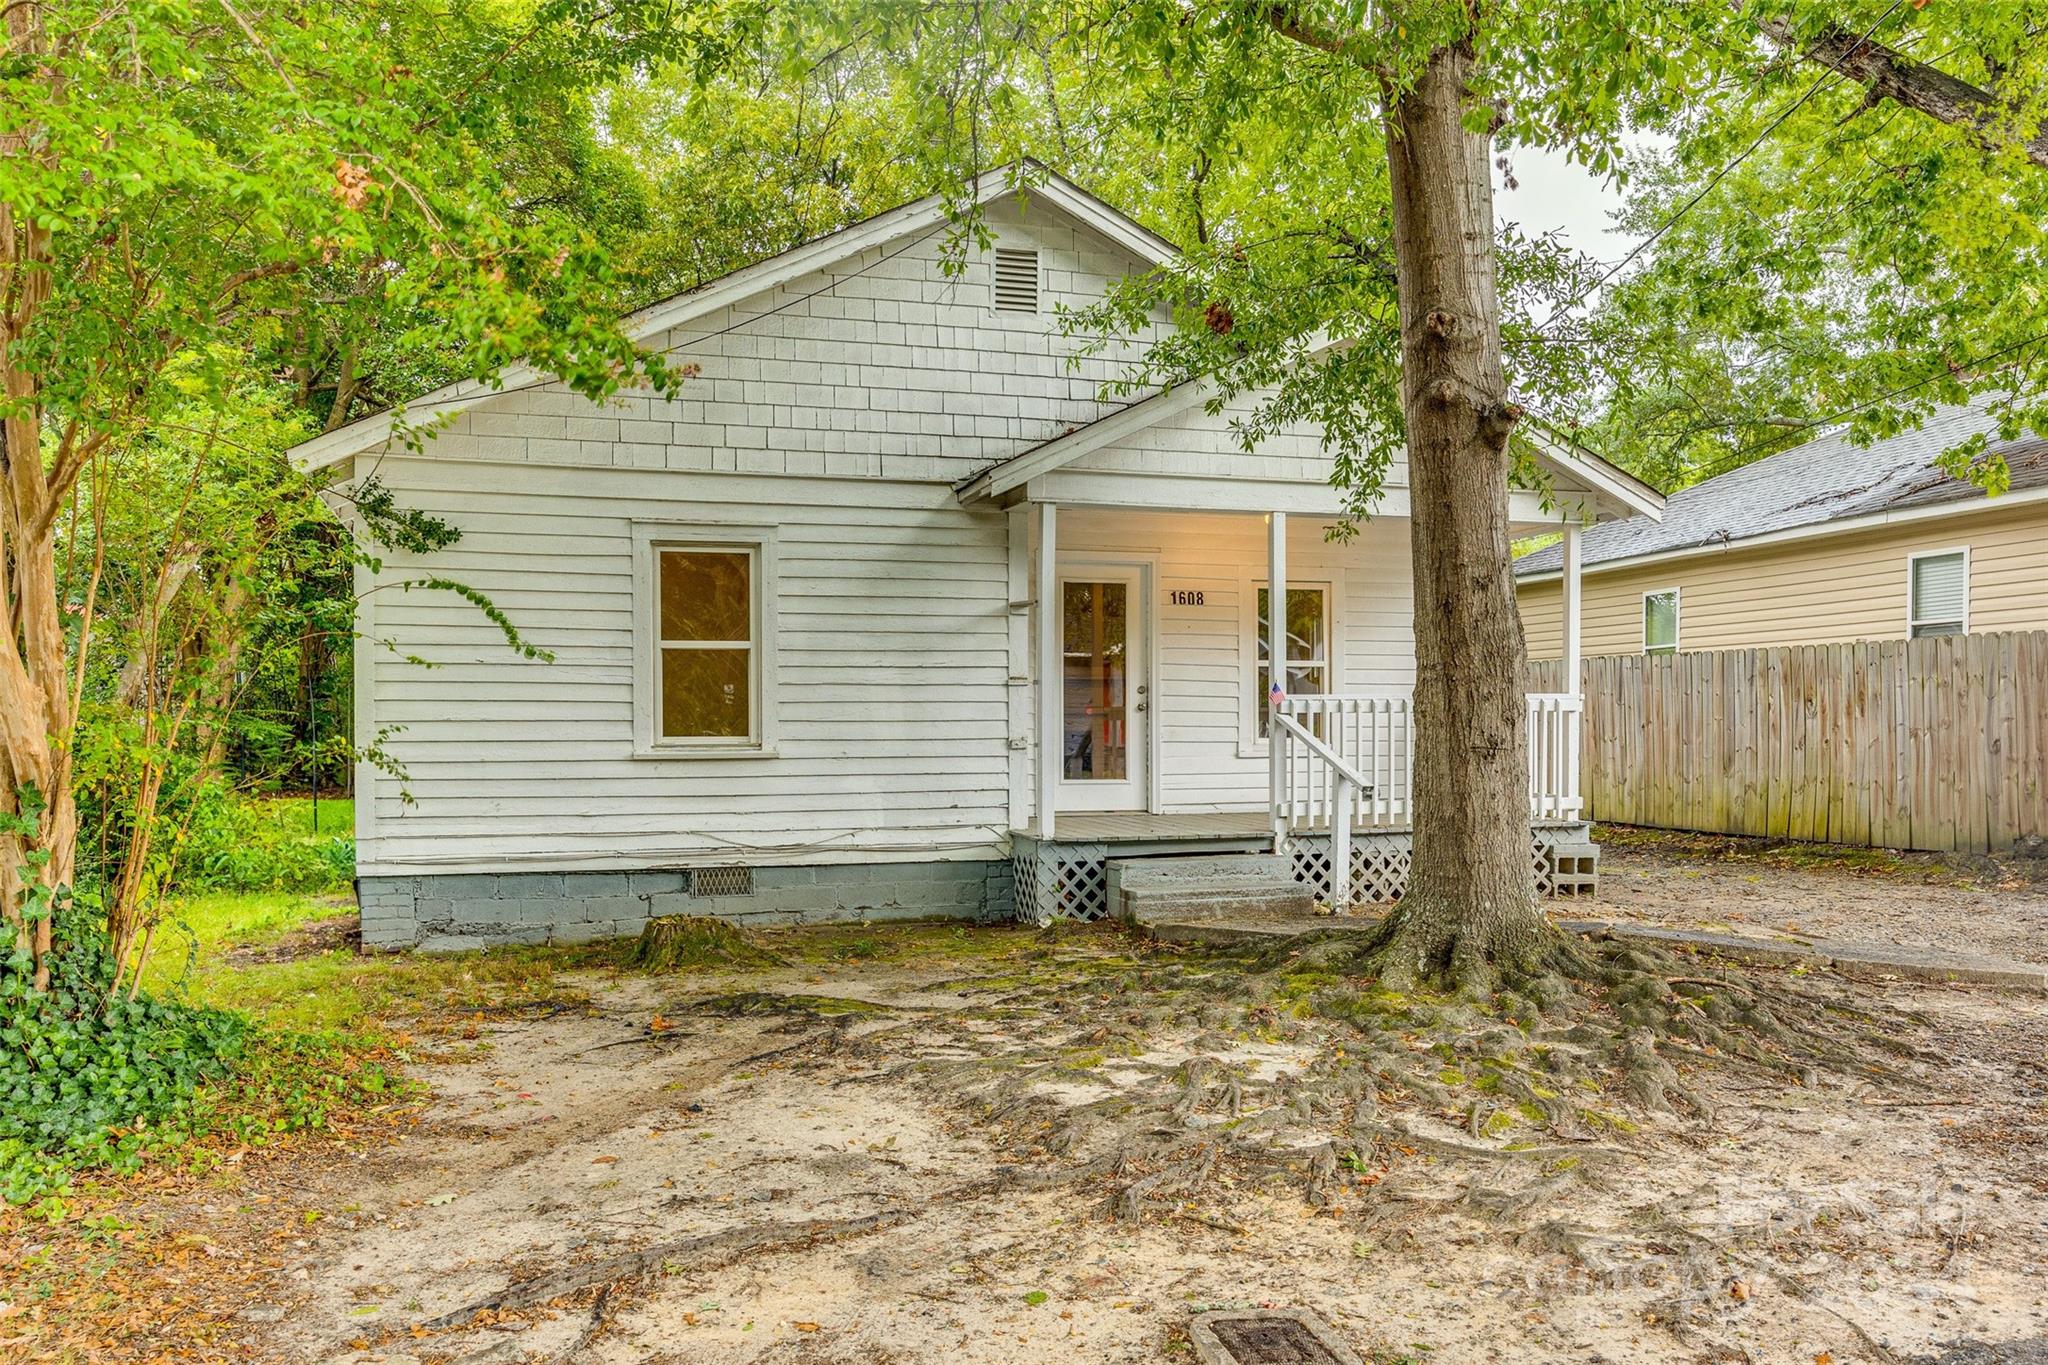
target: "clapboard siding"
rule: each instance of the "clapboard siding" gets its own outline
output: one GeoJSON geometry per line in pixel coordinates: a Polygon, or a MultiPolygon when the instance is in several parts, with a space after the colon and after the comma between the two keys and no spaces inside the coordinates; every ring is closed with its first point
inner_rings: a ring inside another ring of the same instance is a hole
{"type": "MultiPolygon", "coordinates": [[[[1583,641],[1588,656],[1642,652],[1641,595],[1677,586],[1681,596],[1680,645],[1685,651],[1901,638],[1907,634],[1907,564],[1912,553],[1969,548],[1969,628],[1974,632],[2048,628],[2048,502],[2008,506],[1976,500],[1944,516],[1881,528],[1712,552],[1656,564],[1587,571],[1583,581],[1583,641]]],[[[1519,594],[1531,655],[1540,659],[1560,656],[1559,586],[1551,582],[1522,585],[1519,594]]]]}
{"type": "MultiPolygon", "coordinates": [[[[1203,404],[1140,431],[1116,446],[1091,454],[1084,463],[1090,469],[1138,474],[1285,479],[1325,484],[1331,472],[1331,456],[1325,451],[1320,430],[1307,423],[1292,423],[1273,433],[1248,452],[1241,431],[1255,420],[1259,407],[1274,396],[1272,391],[1263,390],[1232,397],[1212,416],[1203,404]]],[[[1388,488],[1406,485],[1406,460],[1396,454],[1383,477],[1388,488]]]]}
{"type": "Polygon", "coordinates": [[[1008,829],[1006,520],[961,509],[945,484],[680,473],[608,468],[571,471],[493,462],[489,476],[435,454],[385,462],[381,474],[403,503],[444,517],[464,533],[456,546],[424,558],[391,554],[379,582],[448,577],[485,593],[552,662],[519,658],[477,609],[448,591],[380,589],[370,630],[394,649],[365,648],[358,657],[370,714],[408,779],[370,778],[360,858],[369,875],[490,865],[503,856],[528,866],[590,867],[729,858],[740,845],[764,859],[813,862],[872,855],[878,830],[942,856],[999,856],[1008,829]],[[775,526],[773,625],[777,751],[772,757],[655,759],[633,757],[634,522],[775,526]]]}

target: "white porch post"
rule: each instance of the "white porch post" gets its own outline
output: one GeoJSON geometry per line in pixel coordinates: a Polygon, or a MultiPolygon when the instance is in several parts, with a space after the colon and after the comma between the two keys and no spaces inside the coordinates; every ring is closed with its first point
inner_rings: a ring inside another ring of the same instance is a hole
{"type": "Polygon", "coordinates": [[[1561,719],[1559,746],[1563,751],[1556,756],[1557,767],[1564,781],[1557,797],[1575,819],[1584,811],[1580,790],[1580,738],[1585,721],[1582,676],[1582,529],[1576,523],[1565,526],[1562,546],[1561,611],[1563,634],[1562,691],[1577,702],[1561,719]]]}
{"type": "Polygon", "coordinates": [[[1581,695],[1581,665],[1582,655],[1581,612],[1582,532],[1578,524],[1567,524],[1563,531],[1561,584],[1562,652],[1564,676],[1560,690],[1571,695],[1581,695]]]}
{"type": "Polygon", "coordinates": [[[1275,852],[1283,851],[1286,830],[1281,811],[1285,748],[1276,719],[1277,707],[1271,698],[1285,690],[1287,671],[1286,612],[1287,592],[1286,555],[1286,513],[1276,511],[1269,514],[1269,555],[1267,633],[1269,669],[1269,693],[1265,703],[1268,707],[1269,805],[1271,809],[1275,852]]]}
{"type": "Polygon", "coordinates": [[[1039,689],[1036,813],[1040,840],[1052,840],[1055,830],[1055,800],[1063,756],[1062,731],[1063,672],[1060,651],[1061,608],[1058,599],[1057,554],[1057,507],[1049,502],[1039,504],[1037,584],[1037,670],[1039,689]]]}

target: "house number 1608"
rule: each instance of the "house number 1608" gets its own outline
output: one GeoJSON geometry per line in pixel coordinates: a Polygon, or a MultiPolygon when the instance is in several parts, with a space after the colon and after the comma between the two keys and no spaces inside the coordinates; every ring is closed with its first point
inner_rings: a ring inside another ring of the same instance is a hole
{"type": "Polygon", "coordinates": [[[1204,590],[1175,589],[1169,591],[1170,604],[1176,606],[1199,606],[1204,605],[1204,590]]]}

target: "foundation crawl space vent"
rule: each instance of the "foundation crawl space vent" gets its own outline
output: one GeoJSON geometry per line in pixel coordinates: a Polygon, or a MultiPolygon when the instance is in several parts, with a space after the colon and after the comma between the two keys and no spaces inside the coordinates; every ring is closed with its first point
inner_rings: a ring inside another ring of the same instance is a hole
{"type": "Polygon", "coordinates": [[[697,897],[751,896],[754,892],[753,868],[744,866],[719,866],[692,869],[689,874],[690,894],[697,897]]]}

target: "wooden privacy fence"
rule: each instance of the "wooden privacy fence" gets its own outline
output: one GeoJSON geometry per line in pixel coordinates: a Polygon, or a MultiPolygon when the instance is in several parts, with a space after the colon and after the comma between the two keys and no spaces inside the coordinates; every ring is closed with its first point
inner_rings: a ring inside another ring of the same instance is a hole
{"type": "MultiPolygon", "coordinates": [[[[1993,850],[2048,833],[2048,631],[1644,656],[1589,657],[1583,664],[1582,784],[1587,817],[1611,822],[1853,845],[1941,850],[1993,850]]],[[[1558,687],[1561,664],[1536,664],[1531,686],[1558,687]]]]}

